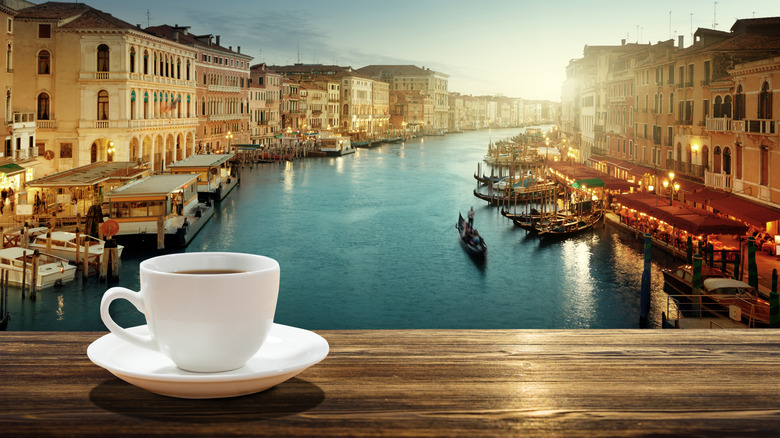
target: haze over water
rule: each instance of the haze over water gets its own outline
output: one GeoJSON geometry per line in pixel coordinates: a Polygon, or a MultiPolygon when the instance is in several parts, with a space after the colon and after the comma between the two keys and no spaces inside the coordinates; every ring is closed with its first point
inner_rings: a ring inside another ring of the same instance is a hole
{"type": "MultiPolygon", "coordinates": [[[[359,150],[356,154],[335,158],[310,158],[282,164],[263,164],[244,168],[241,185],[218,205],[215,215],[185,251],[229,251],[258,253],[278,259],[281,267],[281,286],[275,322],[310,329],[471,328],[630,328],[639,327],[639,292],[642,270],[641,244],[609,224],[568,240],[548,242],[529,235],[471,193],[477,185],[473,175],[490,142],[517,135],[521,129],[466,132],[359,150]],[[460,247],[454,226],[460,211],[465,214],[472,205],[476,211],[475,224],[489,246],[486,265],[478,266],[460,247]]],[[[20,299],[18,289],[12,287],[8,298],[12,317],[8,330],[106,330],[99,316],[99,299],[108,287],[118,285],[138,290],[138,263],[157,251],[124,251],[119,283],[108,285],[94,277],[39,292],[37,300],[20,299]]],[[[674,263],[665,253],[653,251],[651,325],[660,325],[660,313],[667,308],[660,268],[674,263]]],[[[144,324],[144,318],[127,302],[111,305],[116,319],[125,326],[144,324]]]]}

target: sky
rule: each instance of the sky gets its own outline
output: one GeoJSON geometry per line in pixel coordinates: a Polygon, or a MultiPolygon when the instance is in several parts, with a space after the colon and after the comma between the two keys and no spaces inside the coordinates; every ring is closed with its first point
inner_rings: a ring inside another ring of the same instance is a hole
{"type": "Polygon", "coordinates": [[[333,64],[357,68],[374,64],[410,64],[435,70],[449,76],[448,91],[469,95],[500,95],[517,98],[559,101],[566,67],[571,60],[581,58],[585,45],[620,45],[623,38],[630,43],[655,43],[684,36],[686,47],[691,43],[693,33],[698,27],[728,31],[736,19],[780,16],[780,0],[686,0],[641,2],[604,0],[475,0],[394,0],[390,2],[371,0],[218,0],[91,0],[82,2],[133,24],[190,26],[191,33],[221,35],[221,46],[241,47],[241,53],[254,57],[252,64],[264,62],[270,65],[311,64],[333,64]]]}

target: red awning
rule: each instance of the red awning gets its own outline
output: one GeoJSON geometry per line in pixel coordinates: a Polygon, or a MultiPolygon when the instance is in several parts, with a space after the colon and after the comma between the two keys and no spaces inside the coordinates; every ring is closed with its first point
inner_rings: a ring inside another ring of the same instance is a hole
{"type": "Polygon", "coordinates": [[[763,227],[769,222],[780,220],[780,210],[773,208],[762,206],[752,202],[733,196],[730,197],[714,200],[712,204],[715,209],[741,219],[749,223],[763,227]]]}
{"type": "Polygon", "coordinates": [[[630,194],[617,195],[615,199],[621,205],[633,209],[670,224],[675,227],[696,235],[709,234],[741,235],[747,232],[748,227],[742,223],[730,219],[719,217],[704,210],[691,207],[679,202],[675,202],[670,206],[666,198],[644,193],[634,193],[630,194]]]}

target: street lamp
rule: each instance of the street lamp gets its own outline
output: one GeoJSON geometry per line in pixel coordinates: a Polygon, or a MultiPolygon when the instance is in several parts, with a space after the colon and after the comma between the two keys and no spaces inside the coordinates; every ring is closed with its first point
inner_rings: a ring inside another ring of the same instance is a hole
{"type": "Polygon", "coordinates": [[[109,142],[109,146],[107,149],[107,161],[111,162],[112,160],[113,162],[113,156],[115,152],[115,146],[113,141],[111,141],[109,142]]]}
{"type": "Polygon", "coordinates": [[[227,135],[226,133],[227,145],[227,152],[231,151],[230,150],[230,146],[231,140],[233,137],[233,133],[230,131],[228,131],[227,135]]]}
{"type": "Polygon", "coordinates": [[[663,182],[664,189],[668,191],[669,195],[670,202],[670,206],[674,204],[672,203],[675,193],[679,192],[680,187],[679,183],[674,182],[674,173],[670,171],[669,175],[669,179],[664,179],[663,182]]]}

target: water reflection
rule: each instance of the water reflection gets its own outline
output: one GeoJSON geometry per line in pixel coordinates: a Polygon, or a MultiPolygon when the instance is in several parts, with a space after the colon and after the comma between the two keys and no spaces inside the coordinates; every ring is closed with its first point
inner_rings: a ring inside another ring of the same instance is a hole
{"type": "Polygon", "coordinates": [[[563,269],[562,275],[566,284],[567,302],[564,304],[568,310],[568,319],[588,328],[592,323],[594,300],[594,281],[591,274],[591,255],[590,246],[584,242],[578,241],[568,241],[563,244],[561,255],[561,262],[563,269]]]}

